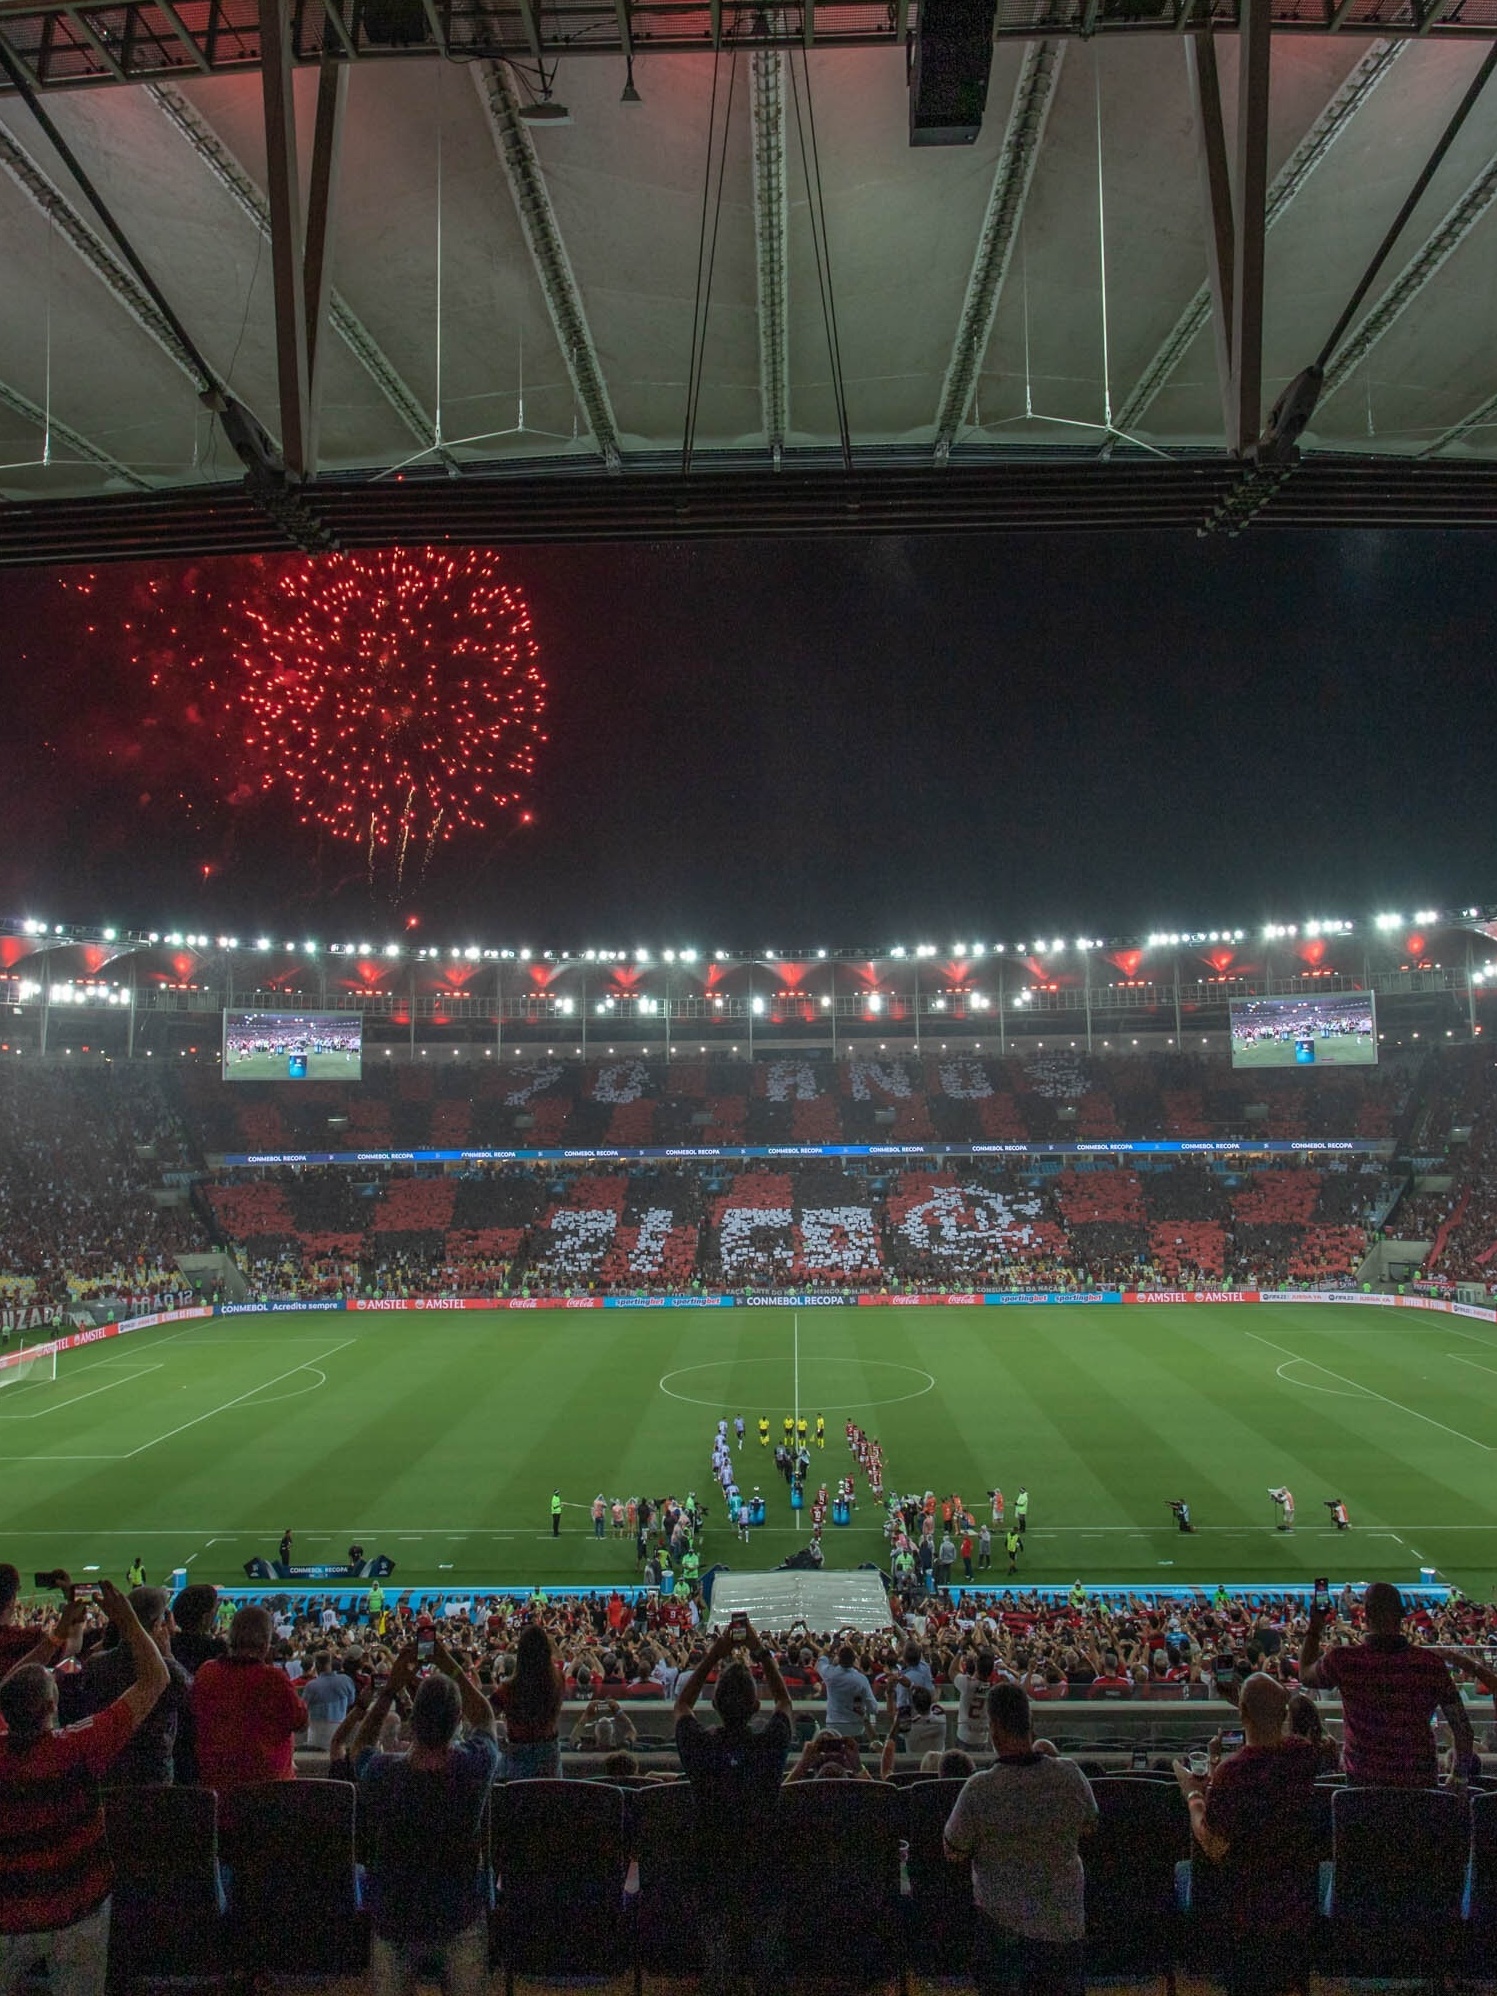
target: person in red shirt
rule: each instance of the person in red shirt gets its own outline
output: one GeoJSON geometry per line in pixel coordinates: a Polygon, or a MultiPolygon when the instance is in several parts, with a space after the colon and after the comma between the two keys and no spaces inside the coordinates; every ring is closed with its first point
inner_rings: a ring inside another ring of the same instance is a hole
{"type": "Polygon", "coordinates": [[[294,1736],[306,1730],[310,1715],[284,1673],[269,1662],[273,1623],[267,1609],[251,1605],[238,1609],[229,1627],[229,1656],[204,1662],[192,1684],[192,1709],[196,1728],[199,1777],[203,1785],[223,1792],[253,1783],[294,1779],[294,1736]]]}
{"type": "MultiPolygon", "coordinates": [[[[1314,1746],[1286,1726],[1290,1700],[1286,1688],[1273,1677],[1257,1672],[1244,1682],[1238,1703],[1246,1740],[1242,1750],[1215,1761],[1208,1779],[1194,1774],[1186,1761],[1175,1762],[1175,1774],[1189,1807],[1193,1838],[1218,1875],[1210,1884],[1224,1916],[1226,1947],[1218,1969],[1231,1996],[1255,1996],[1308,1986],[1310,1944],[1316,1916],[1318,1840],[1315,1783],[1320,1764],[1314,1746]]],[[[1192,1902],[1201,1901],[1193,1880],[1192,1902]]]]}
{"type": "Polygon", "coordinates": [[[0,1676],[33,1650],[40,1631],[22,1625],[19,1620],[20,1573],[13,1564],[3,1562],[0,1566],[0,1676]]]}
{"type": "Polygon", "coordinates": [[[1363,1601],[1367,1633],[1363,1642],[1321,1650],[1326,1615],[1312,1606],[1299,1659],[1299,1680],[1305,1690],[1334,1689],[1341,1693],[1343,1718],[1343,1765],[1353,1785],[1423,1788],[1435,1786],[1439,1775],[1430,1720],[1438,1709],[1450,1724],[1461,1779],[1475,1750],[1472,1725],[1448,1666],[1433,1649],[1413,1646],[1400,1632],[1405,1608],[1399,1589],[1383,1581],[1368,1586],[1363,1601]]]}
{"type": "Polygon", "coordinates": [[[98,1785],[169,1685],[166,1662],[151,1635],[141,1624],[127,1599],[108,1580],[102,1584],[102,1604],[134,1664],[134,1682],[103,1711],[65,1730],[57,1727],[57,1689],[50,1667],[73,1648],[87,1612],[81,1603],[69,1603],[56,1623],[0,1681],[0,1833],[0,1989],[18,1988],[45,1960],[51,1964],[51,1988],[68,1996],[104,1996],[112,1872],[98,1785]]]}

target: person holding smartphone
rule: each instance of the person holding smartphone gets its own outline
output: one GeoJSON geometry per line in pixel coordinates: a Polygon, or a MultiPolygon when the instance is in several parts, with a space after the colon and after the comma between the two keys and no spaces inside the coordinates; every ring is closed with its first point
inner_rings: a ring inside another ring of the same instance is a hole
{"type": "Polygon", "coordinates": [[[106,1580],[99,1594],[106,1614],[133,1662],[133,1681],[86,1725],[59,1729],[55,1664],[76,1653],[87,1609],[73,1600],[0,1683],[0,1825],[0,1987],[18,1987],[43,1960],[50,1964],[52,1987],[68,1996],[104,1996],[112,1873],[99,1787],[168,1686],[168,1670],[160,1649],[123,1594],[106,1580]]]}
{"type": "Polygon", "coordinates": [[[1314,1787],[1319,1761],[1312,1744],[1287,1728],[1289,1693],[1277,1679],[1259,1671],[1245,1680],[1237,1702],[1242,1728],[1225,1731],[1213,1743],[1206,1774],[1183,1759],[1175,1762],[1175,1775],[1189,1808],[1193,1840],[1211,1866],[1220,1868],[1211,1881],[1211,1898],[1222,1905],[1228,1942],[1224,1960],[1217,1965],[1231,1996],[1266,1996],[1301,1984],[1308,1971],[1318,1878],[1314,1787]]]}

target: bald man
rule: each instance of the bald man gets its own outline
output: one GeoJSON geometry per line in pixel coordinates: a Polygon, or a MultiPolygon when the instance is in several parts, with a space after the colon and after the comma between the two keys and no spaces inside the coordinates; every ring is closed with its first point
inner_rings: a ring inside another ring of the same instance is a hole
{"type": "Polygon", "coordinates": [[[1438,1709],[1450,1724],[1456,1752],[1454,1780],[1463,1780],[1474,1749],[1474,1731],[1449,1668],[1436,1652],[1412,1645],[1400,1630],[1405,1608],[1398,1589],[1385,1581],[1369,1585],[1362,1600],[1367,1632],[1363,1642],[1320,1651],[1326,1616],[1312,1609],[1300,1658],[1300,1682],[1306,1690],[1331,1689],[1340,1691],[1343,1711],[1343,1766],[1351,1785],[1427,1788],[1438,1784],[1436,1745],[1430,1722],[1438,1709]]]}
{"type": "Polygon", "coordinates": [[[1209,1779],[1192,1774],[1186,1762],[1176,1762],[1176,1776],[1188,1803],[1194,1840],[1219,1873],[1210,1897],[1222,1907],[1228,1944],[1220,1969],[1230,1996],[1257,1996],[1305,1985],[1316,1909],[1317,1857],[1314,1787],[1319,1758],[1310,1742],[1286,1729],[1290,1691],[1277,1679],[1258,1672],[1247,1679],[1238,1698],[1245,1746],[1215,1763],[1209,1779]]]}

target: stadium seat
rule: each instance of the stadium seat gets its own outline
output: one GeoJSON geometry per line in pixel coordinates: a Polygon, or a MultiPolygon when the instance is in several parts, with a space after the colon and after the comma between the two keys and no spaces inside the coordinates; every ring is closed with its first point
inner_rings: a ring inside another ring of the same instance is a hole
{"type": "Polygon", "coordinates": [[[555,1975],[619,1973],[629,1959],[625,1888],[629,1857],[624,1794],[613,1786],[564,1780],[521,1780],[494,1790],[493,1839],[500,1890],[491,1929],[491,1960],[504,1966],[507,1996],[518,1974],[555,1975]]]}
{"type": "Polygon", "coordinates": [[[210,1979],[227,1974],[228,1959],[224,1941],[224,1896],[218,1858],[216,1793],[209,1789],[170,1786],[119,1790],[106,1799],[106,1828],[114,1871],[108,1969],[110,1996],[121,1996],[139,1979],[187,1978],[210,1979]]]}
{"type": "Polygon", "coordinates": [[[795,1973],[819,1979],[848,1980],[865,1989],[898,1974],[902,1952],[901,1849],[905,1796],[883,1782],[813,1781],[786,1785],[779,1797],[778,1833],[785,1864],[786,1932],[793,1937],[792,1957],[795,1973]]]}
{"type": "Polygon", "coordinates": [[[224,1848],[231,1861],[227,1932],[231,1959],[242,1972],[319,1976],[362,1974],[368,1959],[368,1926],[361,1909],[354,1845],[355,1788],[342,1781],[302,1780],[255,1784],[236,1791],[222,1803],[224,1848]]]}
{"type": "Polygon", "coordinates": [[[1091,1783],[1101,1816],[1095,1834],[1084,1842],[1082,1854],[1086,1875],[1087,1979],[1162,1975],[1172,1991],[1178,1923],[1175,1876],[1177,1863],[1190,1855],[1189,1817],[1175,1781],[1105,1777],[1091,1783]]]}
{"type": "Polygon", "coordinates": [[[629,1840],[637,1869],[637,1887],[633,1900],[636,1988],[641,1987],[643,1975],[682,1976],[700,1973],[703,1959],[697,1921],[682,1918],[682,1907],[703,1904],[711,1885],[694,1860],[695,1802],[690,1784],[683,1780],[638,1788],[628,1796],[627,1808],[629,1840]]]}
{"type": "Polygon", "coordinates": [[[1454,1961],[1472,1840],[1468,1797],[1453,1791],[1343,1788],[1332,1793],[1333,1862],[1323,1902],[1326,1924],[1321,1943],[1321,1964],[1327,1972],[1346,1977],[1419,1977],[1438,1982],[1454,1961]]]}
{"type": "Polygon", "coordinates": [[[940,1779],[915,1783],[904,1794],[907,1847],[906,1869],[911,1894],[907,1909],[907,1958],[917,1974],[966,1977],[971,1969],[976,1915],[969,1867],[952,1864],[944,1855],[943,1830],[964,1782],[957,1779],[940,1779]]]}
{"type": "Polygon", "coordinates": [[[1470,1796],[1470,1854],[1464,1906],[1466,1919],[1464,1969],[1472,1976],[1490,1980],[1497,1971],[1497,1872],[1497,1793],[1479,1792],[1470,1796]]]}

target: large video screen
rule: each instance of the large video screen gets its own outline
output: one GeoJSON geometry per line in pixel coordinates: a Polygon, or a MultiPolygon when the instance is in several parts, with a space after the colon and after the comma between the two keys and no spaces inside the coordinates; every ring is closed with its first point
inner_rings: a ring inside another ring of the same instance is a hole
{"type": "Polygon", "coordinates": [[[1371,993],[1337,993],[1307,996],[1233,999],[1230,1005],[1232,1063],[1235,1068],[1372,1065],[1378,1058],[1374,999],[1371,993]]]}
{"type": "Polygon", "coordinates": [[[223,1079],[232,1082],[267,1080],[360,1080],[362,1061],[362,1018],[360,1014],[225,1010],[223,1038],[223,1079]]]}

